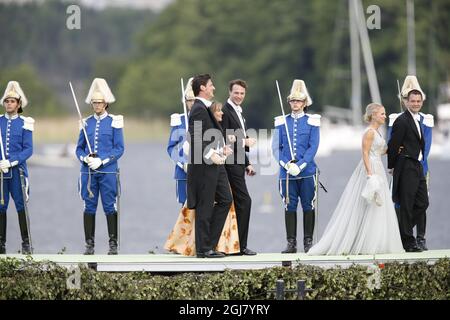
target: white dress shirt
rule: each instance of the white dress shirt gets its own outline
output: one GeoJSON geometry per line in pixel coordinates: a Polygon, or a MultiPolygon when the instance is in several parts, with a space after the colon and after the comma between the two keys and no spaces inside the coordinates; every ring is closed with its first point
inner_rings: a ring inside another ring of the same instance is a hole
{"type": "Polygon", "coordinates": [[[213,101],[210,101],[204,98],[200,97],[194,97],[197,99],[201,101],[205,104],[205,106],[209,108],[211,106],[212,102],[213,101]]]}
{"type": "Polygon", "coordinates": [[[227,101],[233,108],[236,112],[238,116],[240,123],[244,133],[245,138],[246,136],[246,132],[244,122],[242,115],[242,110],[241,106],[238,106],[234,104],[231,100],[232,99],[228,99],[227,101]]]}
{"type": "MultiPolygon", "coordinates": [[[[408,110],[411,114],[413,118],[417,129],[419,134],[419,137],[422,138],[420,126],[420,116],[417,112],[416,114],[412,113],[408,108],[408,110]]],[[[420,162],[423,158],[422,151],[420,150],[418,158],[418,159],[420,162]]]]}

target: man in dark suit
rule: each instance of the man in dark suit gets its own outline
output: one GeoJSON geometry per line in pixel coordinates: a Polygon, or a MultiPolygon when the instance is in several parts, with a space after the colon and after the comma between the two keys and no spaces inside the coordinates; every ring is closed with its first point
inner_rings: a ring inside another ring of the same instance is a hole
{"type": "Polygon", "coordinates": [[[209,108],[215,90],[211,78],[208,74],[195,76],[192,82],[192,87],[195,97],[195,101],[190,112],[189,119],[190,157],[187,172],[187,208],[196,210],[195,223],[195,242],[197,258],[212,258],[225,257],[223,253],[214,250],[217,244],[232,202],[232,198],[224,165],[226,157],[221,154],[228,154],[230,150],[225,146],[221,128],[209,108]]]}
{"type": "MultiPolygon", "coordinates": [[[[428,159],[431,148],[432,140],[432,129],[434,126],[434,118],[432,114],[425,114],[419,111],[420,119],[420,126],[423,133],[425,144],[425,152],[421,161],[425,178],[427,182],[427,187],[429,187],[429,180],[428,159]]],[[[407,75],[405,79],[400,92],[401,104],[406,108],[408,101],[408,93],[415,89],[421,92],[423,101],[426,101],[426,94],[421,90],[417,77],[412,75],[407,75]]],[[[418,247],[424,251],[428,250],[425,237],[426,229],[426,215],[423,215],[421,219],[417,221],[416,229],[417,235],[416,239],[418,247]]],[[[401,113],[394,113],[389,115],[388,140],[390,139],[392,126],[396,119],[401,113]]],[[[395,202],[395,210],[399,218],[400,215],[400,205],[395,202]]]]}
{"type": "Polygon", "coordinates": [[[399,225],[403,246],[407,252],[421,252],[422,250],[418,245],[413,233],[414,226],[423,219],[429,204],[427,186],[421,162],[425,153],[425,149],[424,134],[421,129],[419,122],[420,118],[419,112],[423,104],[423,94],[421,90],[413,89],[407,94],[407,110],[396,119],[392,128],[391,138],[388,144],[388,169],[393,169],[393,201],[400,204],[399,225]]]}
{"type": "Polygon", "coordinates": [[[233,156],[228,158],[225,166],[232,191],[235,208],[236,212],[241,255],[255,255],[257,253],[247,248],[247,244],[248,232],[251,208],[251,198],[248,192],[245,179],[245,174],[252,176],[256,173],[254,169],[250,163],[246,153],[256,142],[256,140],[247,136],[246,133],[245,119],[242,115],[242,110],[241,105],[245,98],[247,86],[246,82],[240,79],[236,79],[229,82],[229,98],[223,108],[223,114],[222,127],[227,138],[233,145],[233,156]]]}

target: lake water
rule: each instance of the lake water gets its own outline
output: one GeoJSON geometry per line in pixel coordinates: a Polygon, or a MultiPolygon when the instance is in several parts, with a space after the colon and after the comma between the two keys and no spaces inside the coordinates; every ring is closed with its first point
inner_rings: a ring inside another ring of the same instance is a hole
{"type": "MultiPolygon", "coordinates": [[[[122,189],[121,208],[121,253],[127,254],[164,253],[163,245],[178,215],[180,207],[175,198],[175,183],[173,179],[173,165],[166,152],[164,143],[150,143],[128,144],[124,155],[120,161],[122,189]]],[[[33,244],[36,253],[57,253],[63,251],[73,254],[84,252],[84,238],[82,212],[83,204],[78,194],[77,185],[79,167],[76,163],[73,168],[54,168],[39,166],[30,166],[30,199],[29,206],[33,244]]],[[[278,252],[285,247],[284,209],[279,195],[277,175],[259,175],[247,179],[249,190],[253,200],[248,247],[259,252],[278,252]]],[[[430,185],[430,205],[428,212],[427,240],[429,249],[450,249],[450,161],[430,159],[431,176],[430,185]]],[[[329,156],[316,159],[321,171],[320,179],[327,189],[328,193],[321,191],[319,197],[319,235],[322,233],[350,176],[360,159],[360,153],[356,151],[338,151],[329,156]]],[[[16,211],[11,201],[8,215],[7,253],[18,252],[21,243],[16,211]]],[[[106,253],[108,249],[106,220],[100,203],[97,214],[96,243],[96,254],[106,253]]],[[[302,239],[302,225],[301,212],[299,208],[298,238],[302,239]]],[[[42,146],[36,146],[35,152],[42,150],[42,146]]],[[[258,173],[262,172],[257,165],[258,173]]]]}

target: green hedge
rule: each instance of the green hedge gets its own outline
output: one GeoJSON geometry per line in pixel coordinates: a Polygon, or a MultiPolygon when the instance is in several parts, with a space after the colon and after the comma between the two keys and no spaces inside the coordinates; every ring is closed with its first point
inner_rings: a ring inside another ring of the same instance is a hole
{"type": "MultiPolygon", "coordinates": [[[[260,270],[242,271],[231,271],[208,273],[187,273],[165,276],[142,272],[118,273],[98,272],[80,265],[81,283],[80,289],[68,289],[66,282],[72,272],[53,263],[38,263],[31,260],[8,259],[0,259],[0,299],[207,299],[273,299],[276,279],[284,279],[287,289],[296,289],[297,280],[305,279],[308,287],[314,290],[305,299],[449,299],[450,267],[450,259],[443,259],[430,266],[424,262],[411,264],[389,263],[381,266],[381,281],[378,287],[370,289],[367,284],[370,274],[367,267],[354,265],[348,268],[325,269],[304,265],[293,268],[280,267],[260,270]]],[[[295,295],[291,293],[286,295],[286,299],[296,299],[295,295]]]]}

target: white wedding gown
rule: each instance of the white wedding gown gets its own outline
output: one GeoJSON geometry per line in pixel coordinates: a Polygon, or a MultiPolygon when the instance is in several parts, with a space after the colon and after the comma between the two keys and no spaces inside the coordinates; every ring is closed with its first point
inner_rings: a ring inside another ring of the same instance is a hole
{"type": "MultiPolygon", "coordinates": [[[[361,194],[368,180],[363,160],[360,161],[347,184],[344,191],[320,241],[309,250],[308,255],[332,255],[355,254],[399,253],[404,252],[401,240],[397,219],[381,157],[388,148],[385,141],[376,130],[375,137],[369,153],[370,164],[372,168],[372,174],[380,183],[377,201],[368,202],[361,194]]],[[[374,129],[367,128],[366,131],[374,129]]]]}

